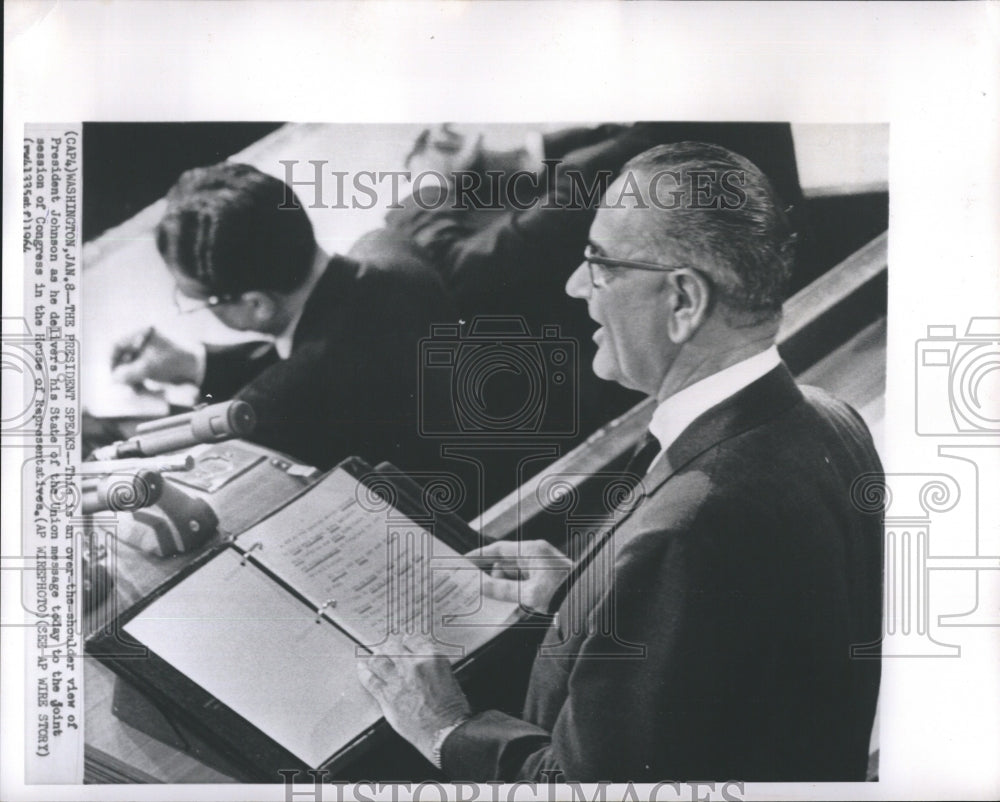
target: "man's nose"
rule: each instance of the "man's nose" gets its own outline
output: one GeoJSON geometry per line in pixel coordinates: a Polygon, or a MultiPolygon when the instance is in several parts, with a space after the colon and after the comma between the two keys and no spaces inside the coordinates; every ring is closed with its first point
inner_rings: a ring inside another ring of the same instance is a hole
{"type": "Polygon", "coordinates": [[[565,291],[570,297],[582,299],[589,299],[591,288],[590,272],[586,262],[582,262],[570,276],[565,286],[565,291]]]}

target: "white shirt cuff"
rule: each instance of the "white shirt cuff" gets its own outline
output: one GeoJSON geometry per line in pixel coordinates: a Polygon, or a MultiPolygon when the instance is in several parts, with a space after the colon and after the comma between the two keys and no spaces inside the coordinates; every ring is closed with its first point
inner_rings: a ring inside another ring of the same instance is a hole
{"type": "Polygon", "coordinates": [[[526,134],[524,144],[525,155],[523,160],[525,163],[524,168],[538,172],[542,169],[545,156],[544,141],[543,134],[539,131],[531,131],[526,134]]]}
{"type": "Polygon", "coordinates": [[[202,343],[198,343],[192,346],[191,351],[195,359],[195,374],[193,382],[196,386],[200,387],[204,381],[206,372],[207,360],[207,351],[206,346],[202,343]]]}
{"type": "Polygon", "coordinates": [[[432,746],[432,750],[431,761],[438,770],[442,769],[442,751],[444,743],[449,735],[456,729],[467,721],[467,717],[456,723],[442,728],[436,732],[432,746]]]}

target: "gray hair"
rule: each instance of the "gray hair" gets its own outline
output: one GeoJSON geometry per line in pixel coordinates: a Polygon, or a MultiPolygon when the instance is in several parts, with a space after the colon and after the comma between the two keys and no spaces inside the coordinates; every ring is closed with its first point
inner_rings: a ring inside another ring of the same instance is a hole
{"type": "Polygon", "coordinates": [[[779,317],[793,267],[796,236],[791,227],[788,214],[768,178],[749,160],[718,145],[695,142],[684,142],[654,147],[633,158],[624,166],[620,179],[639,173],[646,181],[644,199],[662,212],[663,227],[652,236],[670,255],[679,255],[708,275],[721,301],[741,322],[755,323],[779,317]]]}

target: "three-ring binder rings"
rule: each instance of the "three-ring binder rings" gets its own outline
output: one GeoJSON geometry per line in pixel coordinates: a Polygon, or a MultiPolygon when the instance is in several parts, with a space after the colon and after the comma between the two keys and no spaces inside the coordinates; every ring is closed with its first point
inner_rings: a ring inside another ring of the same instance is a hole
{"type": "Polygon", "coordinates": [[[489,599],[481,592],[482,572],[455,549],[476,545],[473,531],[457,532],[454,522],[440,530],[422,517],[404,487],[390,506],[363,484],[372,470],[358,459],[347,460],[278,510],[202,557],[148,597],[122,613],[111,628],[88,639],[87,648],[158,703],[176,711],[185,724],[200,729],[227,753],[262,779],[275,780],[278,768],[335,768],[381,717],[378,707],[356,678],[356,657],[399,634],[420,633],[457,664],[493,639],[518,617],[517,604],[489,599]]]}

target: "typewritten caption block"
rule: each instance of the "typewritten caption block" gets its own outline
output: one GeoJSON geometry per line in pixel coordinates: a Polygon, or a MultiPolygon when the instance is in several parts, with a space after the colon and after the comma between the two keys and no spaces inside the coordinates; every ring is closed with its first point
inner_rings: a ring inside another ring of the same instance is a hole
{"type": "Polygon", "coordinates": [[[19,569],[22,585],[21,620],[5,618],[5,624],[25,627],[25,741],[26,779],[32,783],[79,783],[82,779],[83,729],[82,592],[80,564],[85,523],[80,517],[77,470],[79,460],[78,313],[80,300],[78,200],[80,196],[82,141],[80,125],[41,124],[26,126],[23,145],[22,225],[24,269],[24,318],[4,321],[4,352],[17,355],[22,383],[20,415],[4,418],[4,446],[19,450],[22,463],[22,547],[19,569]]]}

